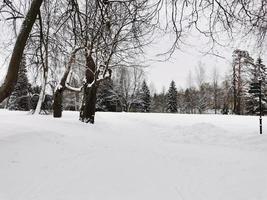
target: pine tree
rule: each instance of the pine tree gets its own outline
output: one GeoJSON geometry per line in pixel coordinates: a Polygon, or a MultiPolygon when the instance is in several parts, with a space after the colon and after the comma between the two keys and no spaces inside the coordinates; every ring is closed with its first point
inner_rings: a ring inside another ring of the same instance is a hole
{"type": "Polygon", "coordinates": [[[150,91],[147,85],[145,79],[142,84],[140,95],[141,105],[141,111],[144,112],[150,112],[151,100],[150,91]]]}
{"type": "Polygon", "coordinates": [[[151,110],[152,112],[163,113],[167,111],[167,97],[165,93],[165,89],[163,88],[162,92],[158,94],[155,93],[152,99],[151,108],[151,110]]]}
{"type": "Polygon", "coordinates": [[[35,110],[35,108],[36,108],[39,97],[39,94],[41,90],[41,86],[36,85],[36,86],[31,85],[30,89],[29,87],[30,97],[31,95],[30,102],[30,110],[35,110]]]}
{"type": "Polygon", "coordinates": [[[114,90],[113,81],[109,79],[108,79],[101,82],[98,88],[97,95],[96,110],[101,111],[113,111],[113,112],[117,110],[117,107],[118,101],[115,94],[114,95],[114,90]]]}
{"type": "Polygon", "coordinates": [[[29,94],[29,84],[27,76],[26,61],[24,55],[21,61],[18,76],[17,82],[11,95],[9,99],[8,108],[10,110],[25,110],[23,111],[29,110],[29,103],[30,99],[29,94]]]}
{"type": "MultiPolygon", "coordinates": [[[[249,70],[249,79],[250,77],[249,83],[258,83],[260,78],[262,82],[261,87],[263,110],[265,106],[266,108],[267,101],[265,93],[266,93],[266,68],[264,64],[262,63],[262,59],[260,58],[258,58],[255,65],[251,65],[250,69],[249,70]]],[[[257,94],[249,93],[247,93],[246,109],[248,114],[256,114],[258,111],[259,113],[259,98],[257,94]]],[[[249,91],[251,88],[251,84],[249,87],[249,91]]]]}
{"type": "Polygon", "coordinates": [[[185,113],[185,93],[181,88],[177,93],[177,108],[179,113],[185,113]]]}
{"type": "Polygon", "coordinates": [[[177,91],[176,86],[174,81],[171,81],[171,83],[168,91],[167,98],[168,96],[167,110],[172,113],[178,112],[177,111],[177,91]]]}
{"type": "Polygon", "coordinates": [[[192,113],[193,107],[191,104],[191,92],[190,88],[188,88],[185,90],[184,97],[185,111],[185,113],[189,113],[188,114],[192,113]]]}

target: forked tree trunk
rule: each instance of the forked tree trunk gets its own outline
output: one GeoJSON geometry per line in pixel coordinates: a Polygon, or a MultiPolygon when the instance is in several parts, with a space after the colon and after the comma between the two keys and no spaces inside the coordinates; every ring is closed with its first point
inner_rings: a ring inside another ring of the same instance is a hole
{"type": "Polygon", "coordinates": [[[86,68],[87,68],[85,72],[86,82],[84,85],[83,90],[83,97],[82,104],[80,110],[80,119],[82,122],[89,123],[94,123],[95,114],[96,98],[97,87],[96,80],[97,79],[96,68],[95,63],[93,59],[91,54],[86,54],[86,68]]]}
{"type": "Polygon", "coordinates": [[[31,4],[30,8],[23,22],[19,33],[12,53],[10,62],[9,63],[7,74],[4,81],[3,85],[0,88],[0,102],[1,102],[11,94],[17,81],[19,68],[23,53],[24,49],[25,49],[26,43],[35,21],[41,5],[42,5],[43,0],[33,0],[31,4]]]}

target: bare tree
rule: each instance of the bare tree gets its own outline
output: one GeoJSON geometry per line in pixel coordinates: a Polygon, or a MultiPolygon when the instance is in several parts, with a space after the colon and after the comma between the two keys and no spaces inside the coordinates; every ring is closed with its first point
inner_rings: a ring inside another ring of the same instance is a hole
{"type": "MultiPolygon", "coordinates": [[[[210,48],[206,52],[214,54],[214,47],[219,46],[226,45],[230,42],[220,38],[225,38],[225,36],[229,39],[252,38],[258,41],[258,47],[264,48],[266,44],[265,40],[267,29],[267,4],[266,0],[223,0],[175,0],[171,1],[165,0],[156,0],[157,10],[164,10],[165,8],[166,18],[165,29],[171,29],[175,35],[175,40],[169,52],[172,52],[185,42],[185,37],[193,30],[197,31],[207,39],[208,39],[210,48]]],[[[164,12],[157,12],[157,15],[162,16],[164,12]]]]}
{"type": "Polygon", "coordinates": [[[132,109],[133,105],[141,103],[140,102],[140,96],[138,95],[140,91],[142,82],[144,77],[143,78],[144,74],[142,69],[135,66],[134,66],[130,68],[120,67],[121,68],[117,71],[117,75],[118,77],[116,81],[116,88],[114,89],[114,93],[123,111],[128,112],[132,109]]]}
{"type": "MultiPolygon", "coordinates": [[[[114,42],[114,37],[123,36],[131,36],[127,44],[133,43],[130,48],[143,46],[145,44],[135,39],[145,36],[150,33],[156,28],[165,31],[172,30],[176,37],[169,52],[171,53],[180,46],[184,41],[184,37],[193,29],[198,31],[210,40],[211,47],[210,51],[212,51],[214,46],[221,45],[222,40],[219,39],[224,31],[230,38],[234,38],[242,33],[242,36],[256,35],[259,46],[264,47],[267,27],[266,16],[267,15],[266,6],[267,2],[264,0],[254,1],[256,0],[231,0],[227,1],[221,0],[204,0],[200,1],[196,0],[172,0],[174,1],[164,0],[117,1],[109,0],[101,0],[83,1],[72,0],[65,2],[66,11],[58,21],[63,24],[71,19],[75,27],[73,33],[75,42],[82,46],[86,46],[86,71],[86,85],[94,88],[85,90],[90,93],[97,91],[94,89],[96,81],[92,84],[94,80],[99,79],[96,75],[100,74],[99,66],[104,66],[103,73],[109,76],[107,70],[114,59],[111,49],[115,50],[120,52],[120,58],[125,57],[124,51],[128,48],[126,44],[118,46],[118,42],[114,42]],[[163,28],[161,23],[163,13],[166,13],[166,22],[163,28]],[[144,30],[141,29],[145,27],[151,27],[144,30]],[[122,23],[124,28],[119,29],[122,23]],[[115,34],[119,32],[124,34],[115,34]]],[[[32,0],[29,9],[17,38],[8,68],[8,71],[4,83],[0,88],[0,102],[10,95],[17,79],[19,64],[28,38],[43,0],[32,0]]],[[[0,11],[10,13],[11,19],[16,19],[23,18],[23,15],[13,6],[12,1],[4,1],[0,7],[0,11]]],[[[82,112],[81,119],[84,121],[90,121],[94,113],[82,112]]],[[[119,37],[115,40],[120,42],[126,38],[119,37]]],[[[90,98],[84,101],[86,105],[92,104],[87,102],[90,98]]]]}
{"type": "MultiPolygon", "coordinates": [[[[83,99],[80,112],[80,121],[94,123],[95,108],[97,87],[101,81],[110,77],[112,68],[120,63],[120,65],[127,65],[131,59],[142,53],[142,48],[151,40],[144,40],[151,30],[152,28],[147,24],[151,19],[150,9],[150,5],[146,5],[147,0],[137,1],[116,2],[96,1],[90,1],[88,0],[83,3],[73,0],[72,3],[74,10],[73,18],[72,21],[75,21],[74,36],[76,46],[83,47],[84,51],[84,82],[82,86],[78,88],[71,87],[68,81],[65,82],[65,86],[59,88],[64,89],[66,88],[74,91],[83,93],[83,99]]],[[[71,74],[72,70],[68,72],[71,74]]]]}
{"type": "MultiPolygon", "coordinates": [[[[43,1],[41,0],[33,0],[21,26],[20,32],[19,32],[16,40],[8,67],[8,69],[4,82],[0,88],[0,102],[1,102],[11,94],[16,83],[18,75],[19,68],[23,53],[27,40],[32,29],[34,23],[39,12],[39,10],[43,1]]],[[[13,18],[21,17],[21,15],[20,14],[16,12],[8,0],[4,3],[11,9],[10,13],[13,13],[13,18]]]]}
{"type": "Polygon", "coordinates": [[[196,77],[195,81],[196,79],[196,83],[199,89],[205,82],[206,80],[206,70],[204,68],[203,64],[200,62],[199,62],[197,67],[195,69],[196,75],[195,79],[196,77]]]}
{"type": "Polygon", "coordinates": [[[199,61],[198,66],[196,69],[196,80],[198,89],[197,94],[195,97],[196,99],[196,108],[197,108],[199,113],[202,114],[206,109],[208,107],[210,95],[210,84],[206,82],[206,72],[202,63],[200,62],[199,61]]]}
{"type": "Polygon", "coordinates": [[[35,77],[35,84],[41,84],[41,90],[39,95],[38,93],[39,98],[34,113],[39,114],[47,92],[48,86],[50,86],[53,94],[60,74],[65,63],[66,55],[69,50],[73,46],[71,38],[72,31],[67,31],[70,24],[65,21],[62,22],[62,18],[68,18],[70,14],[68,10],[69,6],[64,2],[56,0],[46,0],[38,16],[38,23],[34,24],[32,35],[31,33],[27,47],[28,60],[29,59],[32,65],[30,67],[36,72],[35,77]]]}

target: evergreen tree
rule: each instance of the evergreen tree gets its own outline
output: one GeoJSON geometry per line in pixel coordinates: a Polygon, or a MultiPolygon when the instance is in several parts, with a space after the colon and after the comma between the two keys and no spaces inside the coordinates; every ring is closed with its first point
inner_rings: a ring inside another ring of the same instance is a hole
{"type": "MultiPolygon", "coordinates": [[[[262,59],[260,58],[258,58],[255,65],[251,65],[250,69],[249,70],[249,79],[250,77],[249,83],[258,83],[260,78],[262,82],[261,87],[262,99],[263,109],[265,109],[266,105],[267,102],[265,92],[266,94],[266,68],[264,64],[262,63],[262,59]]],[[[247,112],[249,114],[255,114],[259,112],[259,98],[257,94],[253,94],[247,93],[247,102],[246,100],[247,112]]],[[[251,85],[250,84],[249,89],[251,89],[251,85]]]]}
{"type": "Polygon", "coordinates": [[[171,83],[168,91],[167,98],[168,96],[167,110],[172,113],[178,112],[177,111],[177,89],[174,81],[171,81],[171,83]]]}
{"type": "Polygon", "coordinates": [[[116,111],[117,109],[117,104],[118,104],[116,96],[114,93],[113,83],[112,80],[108,79],[101,82],[98,88],[97,95],[96,110],[101,111],[116,111]]]}
{"type": "Polygon", "coordinates": [[[41,86],[35,85],[37,86],[31,86],[30,89],[30,96],[31,94],[30,103],[30,110],[35,110],[35,108],[36,108],[39,97],[39,94],[41,90],[41,86]]]}
{"type": "Polygon", "coordinates": [[[17,82],[11,95],[9,99],[8,105],[8,109],[11,110],[25,110],[23,111],[29,110],[29,103],[30,99],[29,94],[29,84],[27,76],[26,61],[24,55],[21,61],[19,70],[17,82]]]}
{"type": "Polygon", "coordinates": [[[142,84],[140,95],[141,105],[140,104],[141,108],[141,111],[144,112],[150,112],[151,100],[150,91],[147,85],[145,79],[142,84]]]}
{"type": "Polygon", "coordinates": [[[163,113],[167,111],[167,97],[165,93],[165,89],[163,88],[162,92],[159,94],[157,94],[155,93],[152,99],[151,108],[151,110],[152,112],[163,113]]]}
{"type": "Polygon", "coordinates": [[[177,108],[179,113],[185,113],[185,92],[181,89],[180,89],[177,94],[177,108]]]}
{"type": "Polygon", "coordinates": [[[188,87],[185,91],[184,98],[185,109],[185,113],[189,113],[188,114],[192,113],[193,107],[191,104],[191,92],[189,88],[188,87]]]}

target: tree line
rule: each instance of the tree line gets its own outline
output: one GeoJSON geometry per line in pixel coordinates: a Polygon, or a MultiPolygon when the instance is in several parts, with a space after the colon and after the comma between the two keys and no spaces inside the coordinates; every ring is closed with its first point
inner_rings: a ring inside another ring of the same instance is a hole
{"type": "MultiPolygon", "coordinates": [[[[125,90],[127,94],[122,92],[125,87],[125,82],[121,80],[116,82],[110,80],[101,85],[99,94],[98,109],[102,111],[106,111],[159,112],[198,114],[209,113],[220,114],[259,115],[259,100],[258,96],[249,92],[251,88],[252,83],[258,83],[260,79],[262,82],[261,88],[262,92],[262,98],[263,112],[267,112],[267,103],[266,96],[267,92],[266,83],[266,67],[260,57],[254,60],[249,54],[248,51],[237,49],[232,54],[233,59],[231,69],[224,77],[220,77],[218,71],[215,67],[208,82],[205,68],[201,64],[197,67],[193,76],[190,72],[188,76],[188,87],[184,89],[177,89],[175,81],[171,81],[170,85],[167,91],[163,90],[158,93],[151,93],[145,80],[141,85],[140,80],[131,82],[133,85],[125,90]],[[133,88],[137,89],[131,93],[131,92],[133,88]]],[[[131,81],[128,76],[129,85],[131,81]]],[[[120,74],[121,78],[124,76],[120,74]]]]}
{"type": "MultiPolygon", "coordinates": [[[[205,67],[200,63],[197,67],[194,74],[188,74],[188,86],[184,89],[177,89],[175,81],[171,81],[170,85],[167,91],[163,89],[160,93],[152,92],[145,79],[145,75],[143,69],[135,66],[127,68],[121,66],[115,69],[113,77],[102,81],[99,85],[96,95],[96,111],[127,112],[141,112],[176,113],[199,114],[207,113],[222,114],[248,114],[255,115],[259,113],[259,100],[257,95],[249,93],[251,87],[251,83],[257,83],[260,79],[262,82],[263,108],[267,111],[267,105],[266,96],[267,92],[266,83],[266,68],[261,58],[254,59],[249,55],[248,51],[238,49],[233,52],[233,58],[231,72],[220,78],[218,70],[215,67],[208,82],[205,67]]],[[[26,61],[23,57],[19,73],[18,81],[13,92],[7,102],[6,107],[11,110],[35,110],[41,90],[41,86],[31,86],[27,78],[26,61]]],[[[65,91],[63,95],[62,109],[67,110],[78,110],[82,100],[82,94],[70,91],[65,91]]],[[[50,112],[53,108],[53,95],[46,95],[41,107],[43,112],[50,112]]],[[[79,73],[72,77],[70,84],[74,86],[79,85],[79,73]]]]}

